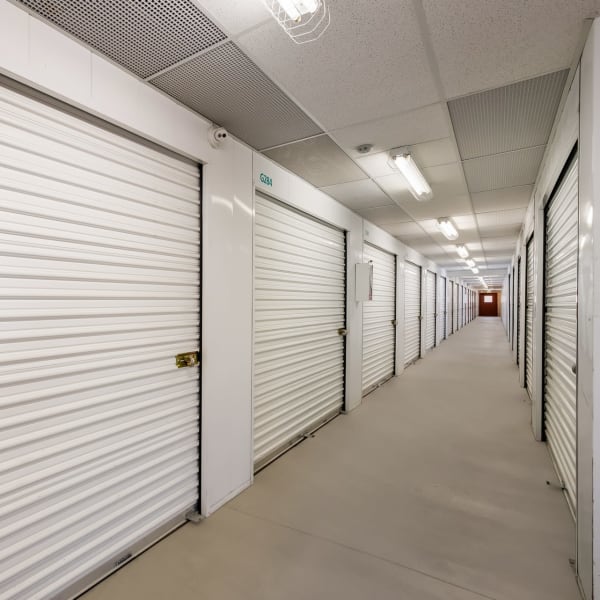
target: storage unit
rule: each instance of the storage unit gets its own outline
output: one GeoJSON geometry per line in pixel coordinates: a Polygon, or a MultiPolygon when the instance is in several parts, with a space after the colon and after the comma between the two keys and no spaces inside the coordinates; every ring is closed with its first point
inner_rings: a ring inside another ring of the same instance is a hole
{"type": "Polygon", "coordinates": [[[516,319],[516,364],[519,365],[520,363],[520,339],[521,331],[520,333],[521,325],[521,258],[520,255],[518,259],[517,276],[517,295],[516,302],[517,300],[516,319]]]}
{"type": "Polygon", "coordinates": [[[73,597],[181,523],[198,502],[199,385],[200,237],[199,165],[160,150],[91,118],[85,119],[0,86],[1,137],[0,252],[2,335],[3,352],[0,358],[0,394],[3,409],[0,461],[0,598],[7,599],[73,597]],[[177,369],[175,355],[184,352],[190,368],[177,369]]]}
{"type": "Polygon", "coordinates": [[[425,335],[426,349],[429,350],[435,348],[436,332],[436,322],[437,318],[436,311],[436,299],[437,295],[436,284],[436,274],[430,271],[427,271],[426,276],[426,331],[425,335]]]}
{"type": "Polygon", "coordinates": [[[421,337],[421,267],[407,261],[405,263],[405,284],[404,288],[405,312],[404,316],[405,322],[405,350],[404,359],[406,365],[410,364],[420,358],[421,337]]]}
{"type": "Polygon", "coordinates": [[[445,277],[439,276],[437,288],[438,290],[438,296],[437,303],[438,307],[437,328],[436,327],[437,335],[437,342],[438,344],[447,337],[447,302],[446,298],[447,290],[447,281],[445,277]]]}
{"type": "Polygon", "coordinates": [[[526,279],[525,302],[525,346],[524,350],[525,354],[524,359],[525,381],[525,386],[530,398],[533,399],[533,386],[534,382],[533,363],[533,321],[535,305],[535,275],[534,252],[534,240],[532,236],[528,242],[526,248],[526,279]]]}
{"type": "Polygon", "coordinates": [[[453,282],[452,287],[453,285],[453,333],[457,332],[459,328],[459,296],[458,298],[459,291],[459,287],[457,283],[453,282]]]}
{"type": "Polygon", "coordinates": [[[346,233],[257,193],[255,203],[254,267],[254,349],[253,382],[254,432],[254,469],[261,468],[340,412],[344,404],[346,268],[346,233]]]}
{"type": "Polygon", "coordinates": [[[576,418],[577,318],[578,207],[578,162],[576,158],[569,167],[556,191],[546,207],[545,216],[545,278],[544,301],[544,405],[544,428],[545,436],[559,476],[565,488],[566,496],[575,515],[577,501],[576,446],[577,422],[576,418]]]}
{"type": "Polygon", "coordinates": [[[396,256],[368,244],[364,244],[363,253],[363,261],[371,263],[373,268],[372,300],[363,302],[363,341],[362,364],[362,389],[363,395],[368,393],[395,374],[396,322],[396,256]]]}

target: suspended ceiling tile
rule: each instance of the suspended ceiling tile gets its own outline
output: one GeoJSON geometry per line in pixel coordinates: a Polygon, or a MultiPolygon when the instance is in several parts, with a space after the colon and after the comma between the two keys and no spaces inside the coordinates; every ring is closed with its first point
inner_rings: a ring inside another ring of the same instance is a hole
{"type": "Polygon", "coordinates": [[[465,174],[470,191],[474,193],[515,186],[534,184],[546,146],[540,146],[521,150],[468,160],[463,163],[465,174]]]}
{"type": "MultiPolygon", "coordinates": [[[[405,242],[414,250],[418,252],[430,260],[434,260],[433,257],[438,255],[440,250],[439,246],[431,241],[422,243],[413,240],[409,243],[405,242]]],[[[404,242],[404,240],[402,236],[395,236],[399,239],[404,242]]]]}
{"type": "Polygon", "coordinates": [[[365,174],[326,134],[317,137],[293,143],[266,151],[264,154],[286,168],[295,173],[317,187],[325,187],[348,182],[368,179],[365,174]]]}
{"type": "Polygon", "coordinates": [[[389,205],[391,201],[381,189],[370,179],[357,181],[330,186],[321,188],[322,191],[331,196],[353,210],[360,209],[364,209],[389,205]]]}
{"type": "Polygon", "coordinates": [[[546,144],[548,140],[569,70],[563,70],[554,73],[450,101],[448,106],[462,160],[546,144]]]}
{"type": "Polygon", "coordinates": [[[504,85],[568,67],[573,59],[583,32],[584,18],[595,16],[593,0],[570,0],[564,1],[524,0],[463,0],[459,2],[441,2],[437,0],[423,0],[429,31],[446,95],[450,98],[504,85]]]}
{"type": "Polygon", "coordinates": [[[270,13],[262,1],[236,0],[228,0],[225,2],[222,0],[190,0],[199,6],[219,24],[223,27],[230,36],[236,36],[244,31],[257,26],[262,23],[268,22],[272,17],[270,13]]]}
{"type": "MultiPolygon", "coordinates": [[[[458,159],[454,145],[450,138],[443,138],[443,139],[412,145],[408,147],[415,160],[421,169],[453,163],[456,163],[458,159]]],[[[389,150],[384,152],[372,153],[355,159],[358,164],[372,177],[380,177],[393,174],[398,172],[391,163],[389,150]]]]}
{"type": "Polygon", "coordinates": [[[241,46],[258,65],[290,94],[328,131],[364,121],[387,116],[440,101],[419,31],[419,27],[412,0],[379,0],[375,6],[371,0],[327,0],[331,15],[331,26],[318,41],[301,45],[295,44],[275,22],[265,24],[240,36],[237,40],[241,46]]]}
{"type": "Polygon", "coordinates": [[[403,223],[412,221],[412,218],[408,214],[395,204],[390,204],[390,205],[373,208],[360,209],[356,209],[356,212],[372,223],[382,226],[395,223],[403,223]]]}
{"type": "Polygon", "coordinates": [[[533,185],[519,186],[506,188],[471,194],[474,209],[476,213],[519,208],[526,208],[529,204],[533,190],[533,185]]]}
{"type": "Polygon", "coordinates": [[[491,231],[496,227],[509,226],[521,226],[523,222],[526,212],[526,208],[520,208],[518,209],[507,210],[477,214],[477,222],[481,230],[487,229],[491,231]]]}
{"type": "Polygon", "coordinates": [[[517,235],[511,236],[498,238],[482,239],[482,245],[484,250],[487,256],[488,251],[513,251],[516,247],[517,239],[517,235]]]}
{"type": "Polygon", "coordinates": [[[368,143],[373,145],[372,153],[386,151],[392,148],[405,145],[410,145],[448,137],[451,133],[447,118],[445,106],[438,103],[380,119],[363,122],[329,132],[331,135],[349,155],[355,158],[363,156],[356,149],[359,145],[368,143]]]}
{"type": "Polygon", "coordinates": [[[153,79],[151,83],[214,122],[226,128],[233,134],[258,150],[290,142],[320,133],[320,128],[289,98],[232,42],[228,42],[153,79]]]}
{"type": "Polygon", "coordinates": [[[408,241],[412,242],[410,247],[414,247],[414,243],[418,241],[425,243],[431,244],[431,239],[422,229],[418,224],[413,221],[411,222],[387,224],[385,228],[389,233],[408,243],[408,241]]]}
{"type": "Polygon", "coordinates": [[[488,228],[484,227],[480,228],[480,233],[482,240],[513,235],[517,236],[521,229],[521,225],[519,224],[517,225],[505,225],[488,228]]]}
{"type": "Polygon", "coordinates": [[[166,0],[159,2],[148,0],[127,1],[101,0],[62,0],[58,1],[40,0],[18,0],[25,6],[126,68],[142,78],[148,77],[171,65],[224,40],[227,36],[190,0],[166,0]]]}

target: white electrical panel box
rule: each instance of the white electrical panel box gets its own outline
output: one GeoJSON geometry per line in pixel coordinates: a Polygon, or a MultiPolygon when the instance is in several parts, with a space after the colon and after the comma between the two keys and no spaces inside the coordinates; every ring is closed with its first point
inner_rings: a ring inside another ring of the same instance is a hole
{"type": "Polygon", "coordinates": [[[373,300],[373,263],[356,263],[356,301],[361,302],[373,300]]]}

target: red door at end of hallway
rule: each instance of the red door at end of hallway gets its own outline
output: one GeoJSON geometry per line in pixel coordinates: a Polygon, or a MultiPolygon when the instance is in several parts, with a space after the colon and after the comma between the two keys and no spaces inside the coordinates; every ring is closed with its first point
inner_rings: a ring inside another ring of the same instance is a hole
{"type": "Polygon", "coordinates": [[[489,293],[479,293],[479,316],[484,317],[498,317],[498,300],[497,295],[494,291],[489,293]]]}

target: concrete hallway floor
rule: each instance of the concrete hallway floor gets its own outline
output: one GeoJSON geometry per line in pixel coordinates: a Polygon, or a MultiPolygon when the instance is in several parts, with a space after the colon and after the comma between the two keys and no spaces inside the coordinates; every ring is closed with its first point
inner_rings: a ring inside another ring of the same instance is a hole
{"type": "Polygon", "coordinates": [[[576,600],[580,597],[568,559],[574,556],[574,524],[560,489],[545,484],[556,479],[545,444],[534,442],[530,428],[530,408],[525,391],[520,386],[500,319],[479,318],[443,343],[423,359],[367,397],[358,410],[338,418],[260,473],[253,486],[201,524],[184,526],[82,597],[86,600],[309,600],[482,600],[576,600]]]}

